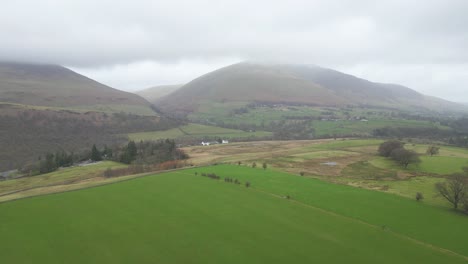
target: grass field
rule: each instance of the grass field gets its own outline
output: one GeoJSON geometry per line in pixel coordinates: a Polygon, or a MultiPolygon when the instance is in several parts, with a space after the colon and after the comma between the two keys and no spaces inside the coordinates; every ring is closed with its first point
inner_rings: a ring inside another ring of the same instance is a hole
{"type": "Polygon", "coordinates": [[[0,196],[3,195],[20,190],[43,187],[60,184],[69,184],[74,182],[92,178],[94,177],[101,176],[104,171],[108,168],[114,169],[119,168],[126,167],[126,165],[110,161],[105,161],[85,166],[79,166],[61,169],[51,173],[30,177],[26,177],[4,181],[0,181],[0,196]]]}
{"type": "Polygon", "coordinates": [[[343,149],[348,149],[360,147],[367,147],[369,146],[376,147],[383,142],[383,140],[377,139],[354,139],[352,140],[337,140],[329,141],[325,143],[321,144],[313,145],[309,148],[309,150],[322,149],[330,150],[343,149]]]}
{"type": "Polygon", "coordinates": [[[431,128],[436,127],[445,129],[449,128],[433,124],[427,121],[409,120],[378,119],[370,120],[366,122],[358,121],[349,121],[345,120],[337,121],[313,121],[311,126],[315,128],[316,133],[318,136],[339,134],[337,135],[349,135],[353,134],[362,135],[371,135],[373,130],[378,128],[389,127],[418,127],[431,128]]]}
{"type": "Polygon", "coordinates": [[[467,238],[461,230],[466,230],[468,223],[465,218],[448,211],[391,195],[327,183],[275,171],[223,165],[169,173],[141,178],[121,183],[72,192],[37,197],[0,204],[0,235],[0,262],[5,263],[467,263],[467,238]],[[193,175],[195,171],[202,172],[215,172],[222,176],[236,177],[244,183],[247,179],[253,183],[251,188],[193,175]],[[291,201],[281,197],[288,194],[292,196],[291,201]]]}
{"type": "MultiPolygon", "coordinates": [[[[427,156],[420,156],[421,163],[417,164],[410,164],[408,167],[408,171],[424,173],[427,173],[444,175],[463,172],[462,167],[468,167],[468,159],[460,157],[434,156],[433,157],[427,156]]],[[[378,157],[370,161],[372,164],[380,168],[387,169],[401,169],[401,167],[391,160],[380,157],[378,157]]]]}
{"type": "Polygon", "coordinates": [[[335,183],[392,193],[414,199],[416,192],[422,192],[425,197],[424,202],[430,204],[449,208],[450,204],[437,194],[433,184],[445,181],[446,175],[455,172],[461,172],[463,167],[467,165],[468,149],[441,146],[440,154],[432,157],[425,155],[427,145],[415,145],[407,144],[409,148],[415,149],[422,154],[421,158],[422,162],[418,165],[411,165],[406,169],[391,160],[377,156],[378,145],[384,141],[375,139],[340,140],[284,141],[245,143],[238,143],[207,148],[195,147],[185,148],[186,152],[190,155],[192,164],[234,163],[241,162],[245,164],[250,164],[255,161],[259,164],[264,162],[278,170],[294,173],[305,172],[306,176],[316,178],[335,183]],[[328,162],[335,162],[335,166],[323,165],[328,162]]]}
{"type": "Polygon", "coordinates": [[[230,129],[218,127],[204,125],[198,124],[191,124],[184,126],[164,131],[147,132],[135,133],[128,134],[128,137],[132,140],[138,141],[143,140],[158,140],[170,138],[170,139],[183,138],[222,138],[226,139],[233,138],[261,137],[266,137],[271,136],[271,132],[260,131],[252,132],[247,132],[240,130],[230,129]]]}
{"type": "Polygon", "coordinates": [[[416,239],[435,245],[453,250],[461,254],[468,255],[468,239],[461,230],[468,228],[468,222],[466,216],[456,214],[445,208],[432,206],[404,198],[379,192],[361,189],[348,186],[327,183],[319,180],[293,175],[272,170],[254,169],[241,166],[214,166],[204,170],[198,169],[192,170],[200,172],[213,172],[225,177],[234,177],[243,182],[250,181],[253,188],[283,196],[289,195],[298,201],[370,223],[377,226],[385,226],[392,231],[410,236],[416,239]]]}
{"type": "Polygon", "coordinates": [[[299,106],[291,107],[261,107],[254,109],[250,109],[248,113],[233,115],[232,111],[245,106],[249,102],[231,102],[229,103],[217,103],[205,104],[195,113],[189,115],[189,118],[196,121],[210,121],[214,122],[221,121],[231,124],[239,124],[243,123],[252,124],[259,126],[262,124],[267,125],[272,121],[282,120],[289,116],[303,117],[306,116],[320,116],[320,110],[315,108],[299,106]]]}
{"type": "Polygon", "coordinates": [[[194,122],[206,122],[232,124],[250,124],[259,127],[264,127],[269,125],[273,121],[296,119],[300,120],[310,118],[314,119],[310,124],[315,130],[315,136],[350,135],[372,135],[373,131],[378,128],[389,127],[409,127],[451,129],[436,123],[432,123],[428,121],[416,120],[407,120],[400,118],[396,119],[392,115],[392,111],[383,109],[357,108],[342,109],[330,107],[294,106],[279,105],[268,107],[265,106],[253,108],[248,108],[247,113],[237,114],[233,114],[233,111],[246,106],[248,102],[206,102],[196,111],[187,117],[194,122]],[[364,117],[369,121],[363,122],[359,120],[364,117]],[[321,119],[331,119],[329,122],[321,119]],[[349,118],[355,118],[350,121],[349,118]]]}

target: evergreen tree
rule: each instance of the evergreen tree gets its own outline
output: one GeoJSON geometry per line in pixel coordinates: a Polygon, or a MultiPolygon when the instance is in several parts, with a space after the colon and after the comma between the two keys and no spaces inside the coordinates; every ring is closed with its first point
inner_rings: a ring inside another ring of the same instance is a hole
{"type": "Polygon", "coordinates": [[[44,173],[48,173],[53,171],[57,169],[57,166],[55,162],[54,155],[55,154],[47,153],[44,160],[41,161],[39,166],[39,170],[41,174],[44,173]]]}
{"type": "Polygon", "coordinates": [[[111,159],[113,157],[113,153],[112,149],[107,147],[107,144],[106,146],[105,144],[104,149],[102,153],[102,156],[107,159],[111,159]]]}
{"type": "Polygon", "coordinates": [[[120,161],[124,163],[129,164],[136,159],[137,155],[137,149],[136,145],[134,141],[130,141],[120,157],[120,161]]]}
{"type": "Polygon", "coordinates": [[[97,149],[96,145],[94,143],[92,148],[91,155],[91,160],[94,161],[101,161],[102,159],[101,154],[97,149]]]}
{"type": "Polygon", "coordinates": [[[134,160],[137,154],[137,147],[134,141],[130,141],[127,146],[127,151],[132,160],[134,160]]]}

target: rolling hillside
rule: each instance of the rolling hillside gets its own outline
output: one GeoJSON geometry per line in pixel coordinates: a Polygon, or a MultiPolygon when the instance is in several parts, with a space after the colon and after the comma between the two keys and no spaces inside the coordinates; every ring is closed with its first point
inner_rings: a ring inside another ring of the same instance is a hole
{"type": "Polygon", "coordinates": [[[357,106],[403,109],[412,109],[436,111],[465,111],[465,107],[459,104],[453,103],[440,99],[426,96],[404,86],[393,84],[385,84],[372,82],[329,69],[307,65],[273,65],[246,63],[239,63],[215,71],[202,76],[190,82],[174,92],[158,100],[159,105],[163,110],[187,114],[195,112],[207,105],[214,103],[239,102],[246,103],[251,102],[297,104],[315,106],[329,106],[334,107],[357,106]]]}
{"type": "Polygon", "coordinates": [[[0,155],[0,171],[20,168],[29,163],[35,162],[47,153],[61,151],[78,153],[88,150],[93,144],[102,145],[124,144],[128,139],[125,135],[130,133],[165,130],[179,126],[183,123],[157,114],[152,108],[150,103],[140,96],[111,88],[72,71],[62,66],[49,65],[10,63],[0,62],[0,147],[3,151],[0,155]]]}
{"type": "Polygon", "coordinates": [[[123,113],[108,113],[88,111],[84,112],[76,112],[68,110],[46,109],[31,108],[23,105],[6,104],[0,103],[0,149],[5,150],[0,153],[0,171],[20,168],[28,163],[37,161],[39,156],[43,156],[47,153],[53,153],[58,151],[73,152],[77,154],[90,149],[93,144],[100,146],[106,145],[123,144],[128,140],[124,134],[140,132],[165,130],[180,126],[181,122],[161,116],[146,116],[123,113]]]}
{"type": "Polygon", "coordinates": [[[0,102],[39,106],[80,109],[87,111],[89,110],[107,112],[127,112],[146,115],[155,115],[151,109],[149,102],[137,95],[112,88],[76,73],[64,67],[56,65],[47,65],[16,63],[0,62],[0,102]]]}
{"type": "Polygon", "coordinates": [[[329,105],[344,104],[346,101],[339,97],[336,93],[304,79],[299,78],[284,70],[268,66],[246,63],[240,63],[220,69],[202,76],[190,82],[174,92],[164,97],[157,101],[162,109],[169,111],[186,112],[186,113],[194,111],[201,105],[211,102],[251,102],[255,101],[268,102],[296,103],[320,105],[324,106],[329,105]]]}

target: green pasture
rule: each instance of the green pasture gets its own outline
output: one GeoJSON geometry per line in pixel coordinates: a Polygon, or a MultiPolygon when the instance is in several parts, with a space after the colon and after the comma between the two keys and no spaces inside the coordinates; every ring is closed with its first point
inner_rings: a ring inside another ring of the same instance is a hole
{"type": "Polygon", "coordinates": [[[313,151],[316,150],[337,150],[357,148],[366,147],[374,147],[375,145],[375,149],[377,152],[378,145],[385,141],[378,139],[338,139],[340,140],[330,141],[305,147],[305,149],[313,151]]]}
{"type": "Polygon", "coordinates": [[[264,137],[271,136],[272,133],[263,131],[248,132],[240,130],[230,129],[212,126],[203,125],[199,124],[190,124],[181,127],[163,131],[145,132],[134,133],[128,134],[129,139],[137,141],[144,140],[153,140],[185,138],[222,138],[226,139],[233,138],[264,137]]]}
{"type": "Polygon", "coordinates": [[[172,129],[161,131],[145,132],[129,133],[128,136],[130,140],[139,141],[143,140],[144,141],[156,140],[171,139],[179,138],[184,136],[184,133],[178,128],[174,128],[172,129]]]}
{"type": "Polygon", "coordinates": [[[441,175],[448,174],[459,173],[463,172],[462,167],[468,167],[468,159],[466,158],[455,157],[437,156],[420,156],[421,162],[422,163],[410,165],[409,168],[411,170],[429,173],[443,174],[441,175]]]}
{"type": "Polygon", "coordinates": [[[407,120],[383,119],[371,119],[366,122],[360,121],[350,121],[346,120],[332,121],[313,121],[312,126],[315,130],[317,136],[330,135],[349,135],[353,134],[368,135],[372,134],[373,131],[378,128],[389,127],[425,127],[429,128],[436,127],[444,129],[448,129],[448,128],[426,121],[411,120],[407,120]]]}
{"type": "MultiPolygon", "coordinates": [[[[439,153],[434,156],[458,157],[463,158],[468,158],[468,149],[464,148],[449,146],[447,146],[435,145],[439,147],[439,153]]],[[[407,144],[406,143],[405,148],[415,151],[420,154],[425,155],[426,155],[427,147],[428,149],[429,145],[419,144],[407,144]]]]}
{"type": "Polygon", "coordinates": [[[313,179],[270,170],[256,169],[241,166],[225,165],[211,167],[204,169],[192,169],[199,172],[214,172],[222,176],[237,178],[242,181],[250,181],[253,188],[283,196],[289,195],[300,202],[332,211],[338,214],[362,220],[373,225],[382,226],[400,234],[463,254],[468,255],[468,239],[463,231],[468,227],[467,216],[457,214],[447,207],[441,207],[420,203],[415,200],[381,192],[368,190],[342,185],[337,185],[313,179]]]}
{"type": "Polygon", "coordinates": [[[315,136],[350,135],[371,135],[374,130],[378,128],[389,127],[424,127],[431,128],[436,127],[442,129],[451,129],[434,122],[415,120],[395,119],[391,117],[391,111],[375,109],[359,108],[346,109],[316,107],[308,106],[284,106],[248,108],[248,113],[234,114],[233,111],[246,106],[249,102],[210,102],[204,104],[195,112],[187,117],[194,122],[207,122],[230,124],[248,124],[260,126],[264,125],[267,126],[274,121],[287,120],[291,118],[311,117],[315,118],[322,117],[326,118],[330,115],[340,120],[315,120],[311,121],[311,125],[315,130],[315,136]],[[364,117],[369,121],[365,122],[358,120],[347,120],[349,116],[362,118],[364,117]]]}
{"type": "Polygon", "coordinates": [[[466,263],[468,250],[466,237],[462,231],[468,227],[466,218],[445,210],[392,195],[337,185],[279,172],[236,166],[220,165],[150,176],[120,183],[72,192],[42,196],[0,204],[0,235],[0,262],[5,263],[366,263],[466,263]],[[195,175],[195,172],[215,172],[224,177],[235,177],[243,183],[248,180],[252,183],[251,188],[195,175]],[[284,195],[290,195],[292,199],[285,199],[284,195]]]}
{"type": "Polygon", "coordinates": [[[438,194],[434,186],[438,182],[442,182],[445,180],[442,178],[423,176],[419,176],[417,177],[412,177],[408,179],[404,180],[394,181],[376,182],[376,184],[384,184],[388,186],[388,192],[394,193],[403,196],[414,199],[417,192],[422,193],[424,197],[423,202],[433,204],[438,206],[451,207],[451,205],[443,198],[438,194]]]}
{"type": "Polygon", "coordinates": [[[327,150],[323,151],[319,151],[304,153],[289,155],[291,156],[285,157],[295,161],[304,161],[312,159],[334,158],[335,158],[359,155],[357,153],[349,151],[334,150],[330,150],[326,151],[327,150]]]}
{"type": "MultiPolygon", "coordinates": [[[[342,172],[342,177],[337,178],[333,178],[334,181],[353,186],[364,187],[362,188],[385,190],[385,192],[393,193],[405,197],[412,199],[415,199],[415,195],[419,192],[423,194],[424,198],[424,203],[445,207],[450,207],[451,205],[443,198],[439,195],[435,188],[435,184],[438,182],[442,182],[446,179],[444,177],[426,176],[405,176],[408,178],[399,178],[399,174],[397,168],[393,169],[383,169],[374,166],[376,160],[373,160],[373,163],[366,161],[360,161],[347,166],[342,172]]],[[[392,162],[383,159],[377,161],[380,162],[390,163],[392,162]]],[[[396,166],[392,164],[388,167],[390,168],[396,166]]]]}
{"type": "Polygon", "coordinates": [[[303,106],[293,106],[271,107],[260,107],[253,109],[249,108],[247,113],[239,114],[233,114],[233,110],[245,107],[248,103],[246,102],[231,102],[227,103],[213,103],[204,105],[195,113],[189,115],[189,119],[196,121],[204,121],[219,122],[221,121],[227,124],[253,124],[259,126],[263,124],[266,125],[273,121],[278,121],[290,117],[318,116],[320,114],[320,110],[315,108],[303,106]]]}
{"type": "Polygon", "coordinates": [[[43,187],[58,184],[68,184],[80,180],[91,178],[98,176],[102,176],[102,173],[108,168],[121,168],[126,167],[126,165],[110,161],[105,161],[85,166],[78,166],[60,169],[54,172],[30,177],[26,177],[4,181],[0,181],[0,195],[15,191],[33,188],[43,187]]]}
{"type": "Polygon", "coordinates": [[[410,172],[435,174],[444,175],[463,172],[463,167],[468,167],[468,159],[459,157],[435,156],[420,156],[421,163],[410,164],[406,170],[398,164],[392,160],[387,158],[381,157],[376,157],[370,160],[369,162],[376,167],[384,169],[399,170],[410,172]]]}

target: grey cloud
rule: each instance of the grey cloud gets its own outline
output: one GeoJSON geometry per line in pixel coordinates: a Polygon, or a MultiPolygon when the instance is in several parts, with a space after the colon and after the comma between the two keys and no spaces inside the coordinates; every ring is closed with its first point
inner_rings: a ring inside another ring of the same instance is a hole
{"type": "Polygon", "coordinates": [[[80,66],[95,66],[119,63],[127,63],[141,60],[172,61],[190,58],[216,58],[228,56],[249,59],[287,60],[292,61],[302,60],[335,63],[350,63],[379,61],[421,63],[464,61],[468,59],[463,51],[468,42],[464,27],[468,22],[464,10],[468,10],[468,1],[309,1],[143,1],[37,1],[17,0],[4,4],[0,13],[0,31],[3,40],[0,46],[0,60],[33,60],[80,66]]]}
{"type": "MultiPolygon", "coordinates": [[[[155,64],[165,65],[175,70],[178,63],[191,61],[193,65],[205,62],[207,69],[217,64],[212,61],[258,60],[297,63],[310,63],[347,69],[355,69],[360,65],[371,65],[362,77],[377,76],[373,73],[377,65],[386,65],[385,69],[394,70],[385,76],[400,76],[402,66],[419,65],[417,75],[423,71],[421,65],[440,65],[449,75],[451,70],[468,63],[468,34],[466,30],[468,1],[462,0],[395,0],[379,1],[365,0],[347,1],[331,0],[249,1],[245,0],[193,1],[174,0],[170,1],[138,0],[129,1],[105,0],[96,1],[86,0],[16,0],[3,2],[0,11],[0,60],[29,61],[69,65],[95,76],[109,76],[127,65],[129,73],[146,65],[146,70],[156,69],[155,64]],[[153,65],[142,63],[152,61],[153,65]]],[[[137,86],[122,80],[121,88],[137,86]]],[[[147,81],[158,82],[164,79],[155,77],[147,81]]],[[[462,86],[467,84],[464,77],[462,86]]],[[[427,87],[437,87],[427,83],[427,87]]]]}

